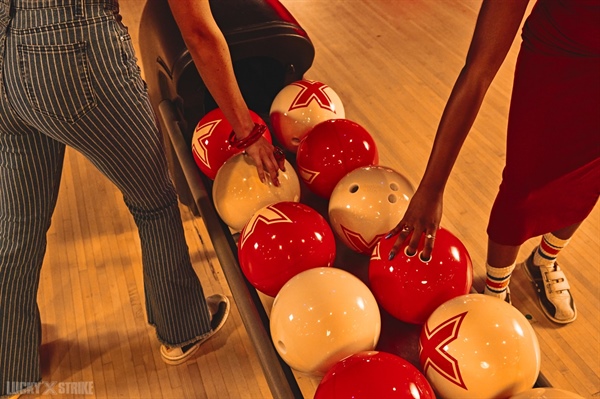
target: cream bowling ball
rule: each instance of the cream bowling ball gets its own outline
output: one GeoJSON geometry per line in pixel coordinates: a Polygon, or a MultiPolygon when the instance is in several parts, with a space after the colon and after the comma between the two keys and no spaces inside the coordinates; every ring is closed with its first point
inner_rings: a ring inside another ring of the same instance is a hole
{"type": "Polygon", "coordinates": [[[479,399],[484,398],[507,398],[512,395],[532,388],[536,381],[540,370],[541,355],[537,337],[529,321],[515,308],[501,299],[483,294],[468,294],[451,299],[440,306],[430,315],[422,329],[419,341],[421,368],[431,385],[441,398],[479,399]]]}
{"type": "Polygon", "coordinates": [[[403,216],[414,193],[413,186],[405,177],[394,170],[384,166],[368,166],[355,169],[344,176],[336,185],[331,194],[328,211],[331,226],[342,242],[351,249],[359,253],[370,255],[378,241],[397,225],[403,216]]]}
{"type": "Polygon", "coordinates": [[[265,206],[275,203],[284,201],[299,202],[301,192],[299,179],[291,164],[286,159],[285,164],[285,172],[280,170],[278,178],[281,186],[276,186],[267,178],[265,183],[261,182],[255,165],[251,157],[243,153],[235,155],[226,161],[217,172],[212,189],[212,195],[216,210],[223,221],[234,231],[241,231],[245,225],[258,210],[265,206]]]}
{"type": "Polygon", "coordinates": [[[291,278],[281,289],[274,300],[270,315],[270,331],[275,348],[282,358],[289,366],[297,371],[321,377],[336,363],[346,357],[358,352],[374,350],[379,338],[381,327],[381,318],[377,302],[369,289],[359,278],[344,270],[331,267],[321,267],[304,271],[291,278]]]}
{"type": "Polygon", "coordinates": [[[296,153],[300,142],[314,127],[321,122],[332,119],[345,118],[345,113],[343,104],[336,92],[330,87],[322,82],[304,79],[289,84],[278,93],[271,104],[270,113],[270,119],[273,132],[279,142],[290,152],[296,153]]]}

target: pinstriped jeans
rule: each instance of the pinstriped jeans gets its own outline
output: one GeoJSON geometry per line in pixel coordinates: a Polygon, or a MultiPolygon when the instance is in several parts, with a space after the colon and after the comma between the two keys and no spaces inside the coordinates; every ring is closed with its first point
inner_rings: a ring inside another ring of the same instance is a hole
{"type": "Polygon", "coordinates": [[[160,135],[136,61],[130,37],[118,14],[117,0],[0,0],[0,396],[6,395],[10,382],[40,382],[39,353],[41,323],[36,300],[41,267],[46,247],[46,235],[57,199],[65,147],[69,146],[80,152],[119,188],[138,228],[142,247],[145,296],[148,322],[155,327],[159,341],[174,346],[191,343],[210,331],[210,318],[201,285],[192,267],[181,221],[175,190],[169,178],[160,135]]]}

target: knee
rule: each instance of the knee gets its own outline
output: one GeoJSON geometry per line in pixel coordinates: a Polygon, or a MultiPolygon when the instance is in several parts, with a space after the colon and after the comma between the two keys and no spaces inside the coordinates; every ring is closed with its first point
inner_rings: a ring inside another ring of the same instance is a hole
{"type": "Polygon", "coordinates": [[[130,197],[124,197],[126,205],[136,221],[148,221],[160,219],[166,217],[179,217],[178,198],[173,185],[169,184],[161,190],[155,188],[149,189],[144,193],[134,199],[130,197]]]}

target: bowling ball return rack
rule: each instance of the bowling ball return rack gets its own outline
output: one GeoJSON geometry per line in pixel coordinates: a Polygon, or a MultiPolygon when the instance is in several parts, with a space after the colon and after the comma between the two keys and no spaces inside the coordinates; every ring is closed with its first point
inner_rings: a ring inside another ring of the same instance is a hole
{"type": "MultiPolygon", "coordinates": [[[[147,0],[140,22],[140,56],[151,102],[162,132],[169,170],[182,204],[203,220],[244,325],[256,352],[271,393],[276,398],[304,398],[293,371],[280,357],[271,341],[268,315],[259,294],[244,276],[238,262],[236,237],[217,214],[211,194],[212,182],[199,170],[192,156],[191,143],[194,129],[201,117],[217,106],[198,73],[168,5],[167,0],[147,0]]],[[[314,60],[315,50],[308,35],[279,0],[210,0],[212,12],[228,43],[237,80],[248,106],[268,123],[270,106],[277,93],[289,83],[301,79],[314,60]]],[[[418,367],[418,341],[420,327],[400,322],[382,310],[382,332],[377,349],[401,356],[418,367]]],[[[369,257],[353,252],[338,241],[335,266],[347,270],[366,282],[369,257]]],[[[306,186],[302,186],[302,202],[313,207],[327,218],[327,202],[310,193],[306,186]]],[[[534,387],[552,387],[541,373],[534,387]]],[[[294,158],[287,160],[295,166],[294,158]]]]}

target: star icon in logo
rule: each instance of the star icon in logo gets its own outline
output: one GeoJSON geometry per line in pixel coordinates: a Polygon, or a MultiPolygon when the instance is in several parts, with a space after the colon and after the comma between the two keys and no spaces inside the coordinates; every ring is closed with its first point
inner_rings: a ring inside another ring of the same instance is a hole
{"type": "Polygon", "coordinates": [[[432,368],[443,377],[449,381],[466,390],[467,388],[460,372],[460,365],[457,359],[450,355],[447,350],[447,345],[457,339],[461,325],[465,318],[468,312],[465,311],[445,321],[432,330],[430,330],[429,323],[426,323],[423,329],[419,346],[420,354],[420,362],[423,366],[423,373],[427,374],[428,369],[432,368]]]}
{"type": "Polygon", "coordinates": [[[215,129],[222,119],[207,122],[207,123],[197,127],[194,132],[195,137],[197,134],[197,139],[193,142],[192,146],[192,150],[196,156],[206,167],[210,169],[210,163],[208,157],[207,144],[215,129]]]}
{"type": "Polygon", "coordinates": [[[328,95],[324,90],[330,87],[320,82],[307,80],[302,80],[290,84],[301,88],[301,90],[294,99],[289,109],[289,111],[299,108],[306,108],[312,101],[316,101],[319,107],[331,111],[332,113],[336,113],[335,106],[328,95]]]}
{"type": "Polygon", "coordinates": [[[240,238],[240,248],[242,248],[247,240],[254,232],[258,227],[260,223],[268,224],[281,223],[294,223],[291,219],[281,211],[272,205],[270,205],[263,208],[254,214],[242,231],[240,238]]]}

